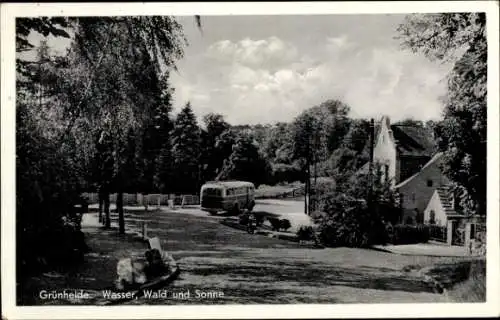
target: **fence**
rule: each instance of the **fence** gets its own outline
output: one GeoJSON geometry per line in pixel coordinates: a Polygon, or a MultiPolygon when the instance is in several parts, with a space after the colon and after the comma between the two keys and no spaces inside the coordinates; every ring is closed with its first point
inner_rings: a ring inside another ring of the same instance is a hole
{"type": "MultiPolygon", "coordinates": [[[[173,205],[181,206],[198,205],[200,204],[200,200],[198,195],[186,195],[164,194],[150,194],[144,195],[139,193],[135,194],[123,193],[123,201],[124,205],[129,206],[165,206],[169,205],[169,200],[172,200],[173,205]]],[[[84,193],[83,196],[87,198],[90,204],[97,204],[99,200],[98,193],[84,193]]],[[[117,194],[110,194],[110,203],[116,203],[117,194]]]]}
{"type": "Polygon", "coordinates": [[[445,226],[432,225],[428,225],[429,229],[429,239],[432,240],[446,243],[447,241],[447,227],[445,226]]]}

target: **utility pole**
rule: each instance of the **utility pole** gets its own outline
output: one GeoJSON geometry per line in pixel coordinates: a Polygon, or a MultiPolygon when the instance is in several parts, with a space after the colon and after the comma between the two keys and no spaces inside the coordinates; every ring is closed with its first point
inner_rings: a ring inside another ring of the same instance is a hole
{"type": "Polygon", "coordinates": [[[317,170],[318,154],[317,156],[319,145],[319,134],[317,130],[316,129],[315,134],[314,163],[314,200],[313,211],[317,210],[318,201],[317,184],[317,170]]]}
{"type": "Polygon", "coordinates": [[[372,209],[372,200],[373,186],[373,182],[374,176],[373,178],[374,160],[374,120],[372,117],[370,120],[370,139],[369,143],[370,148],[369,169],[369,180],[368,203],[367,202],[369,211],[373,210],[372,209]]]}
{"type": "Polygon", "coordinates": [[[305,172],[306,180],[305,178],[304,195],[304,212],[307,216],[309,213],[309,195],[310,175],[310,141],[309,137],[308,137],[306,145],[306,157],[305,172]]]}

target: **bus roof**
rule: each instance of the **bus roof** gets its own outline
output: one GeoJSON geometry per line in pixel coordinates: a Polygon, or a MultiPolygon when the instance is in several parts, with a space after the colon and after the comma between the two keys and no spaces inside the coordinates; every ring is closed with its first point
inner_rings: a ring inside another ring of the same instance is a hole
{"type": "Polygon", "coordinates": [[[205,187],[224,187],[228,188],[241,187],[250,186],[254,187],[254,184],[250,182],[244,181],[209,181],[202,186],[205,187]]]}

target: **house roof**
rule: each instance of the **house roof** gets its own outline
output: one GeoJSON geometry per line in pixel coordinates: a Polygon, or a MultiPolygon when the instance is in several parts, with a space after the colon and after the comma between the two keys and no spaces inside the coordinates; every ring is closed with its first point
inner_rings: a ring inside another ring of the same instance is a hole
{"type": "Polygon", "coordinates": [[[420,175],[426,168],[440,160],[443,155],[443,153],[441,152],[439,152],[432,157],[419,171],[405,180],[401,182],[394,187],[396,189],[401,187],[407,184],[414,179],[420,175]]]}
{"type": "Polygon", "coordinates": [[[457,213],[453,207],[452,199],[451,198],[449,194],[449,187],[440,187],[438,188],[437,188],[435,192],[436,192],[443,208],[446,215],[449,216],[461,216],[461,215],[457,213]]]}
{"type": "Polygon", "coordinates": [[[414,125],[406,125],[392,124],[391,128],[397,149],[401,156],[427,156],[429,157],[433,155],[435,151],[435,143],[433,137],[433,133],[426,127],[414,125]]]}

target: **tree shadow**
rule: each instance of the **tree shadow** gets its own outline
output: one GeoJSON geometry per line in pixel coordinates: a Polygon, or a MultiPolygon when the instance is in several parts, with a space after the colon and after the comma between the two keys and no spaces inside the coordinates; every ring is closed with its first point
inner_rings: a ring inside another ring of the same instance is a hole
{"type": "Polygon", "coordinates": [[[253,264],[239,265],[233,264],[204,266],[199,269],[194,268],[188,272],[200,276],[219,275],[223,275],[227,277],[235,277],[250,282],[297,282],[305,286],[319,287],[340,286],[345,286],[364,289],[372,289],[390,291],[400,291],[416,293],[424,292],[427,293],[435,293],[436,289],[421,278],[411,277],[407,275],[388,268],[373,268],[369,267],[355,268],[350,268],[334,267],[327,265],[313,265],[301,263],[269,263],[265,264],[253,264]]]}

